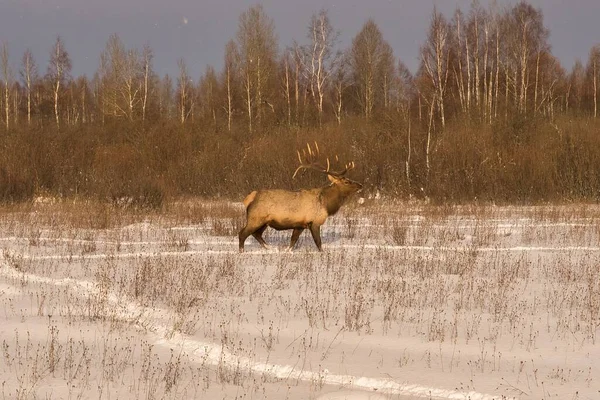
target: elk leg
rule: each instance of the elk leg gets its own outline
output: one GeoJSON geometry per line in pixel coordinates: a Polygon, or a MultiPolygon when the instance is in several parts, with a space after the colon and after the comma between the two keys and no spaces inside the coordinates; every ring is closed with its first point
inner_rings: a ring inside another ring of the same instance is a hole
{"type": "Polygon", "coordinates": [[[244,243],[247,238],[250,234],[250,231],[246,225],[239,233],[239,251],[240,253],[244,251],[244,243]]]}
{"type": "Polygon", "coordinates": [[[268,248],[267,244],[263,238],[262,239],[262,235],[265,230],[267,226],[266,224],[262,226],[254,232],[252,233],[253,237],[257,240],[262,247],[266,249],[268,248]]]}
{"type": "Polygon", "coordinates": [[[314,241],[319,251],[322,251],[321,239],[320,232],[320,225],[313,224],[310,226],[310,230],[314,241]]]}
{"type": "Polygon", "coordinates": [[[289,248],[291,250],[293,249],[296,243],[299,238],[300,234],[302,233],[304,229],[302,228],[294,228],[291,238],[291,240],[289,248]]]}

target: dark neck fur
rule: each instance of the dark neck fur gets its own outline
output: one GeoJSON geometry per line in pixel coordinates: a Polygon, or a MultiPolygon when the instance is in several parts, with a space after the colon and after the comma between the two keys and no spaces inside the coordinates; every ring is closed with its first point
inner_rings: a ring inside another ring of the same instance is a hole
{"type": "Polygon", "coordinates": [[[323,188],[320,197],[322,203],[326,208],[328,215],[333,215],[337,213],[343,204],[350,193],[345,192],[338,186],[333,184],[323,188]]]}

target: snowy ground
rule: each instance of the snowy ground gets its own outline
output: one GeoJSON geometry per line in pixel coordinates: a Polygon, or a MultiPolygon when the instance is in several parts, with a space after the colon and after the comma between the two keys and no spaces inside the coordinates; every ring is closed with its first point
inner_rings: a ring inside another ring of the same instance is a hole
{"type": "Polygon", "coordinates": [[[309,234],[304,233],[294,252],[284,251],[291,232],[267,231],[265,237],[273,249],[264,251],[249,237],[244,254],[237,253],[237,235],[244,211],[237,205],[218,203],[174,205],[164,213],[129,213],[99,206],[44,204],[2,210],[0,214],[0,342],[0,394],[2,398],[219,399],[596,399],[600,398],[600,233],[600,207],[589,205],[527,207],[440,207],[382,202],[349,206],[323,227],[324,253],[317,253],[309,234]]]}

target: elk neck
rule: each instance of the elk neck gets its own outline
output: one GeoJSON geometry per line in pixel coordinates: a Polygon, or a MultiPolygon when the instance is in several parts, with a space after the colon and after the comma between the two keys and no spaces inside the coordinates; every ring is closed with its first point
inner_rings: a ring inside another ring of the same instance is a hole
{"type": "Polygon", "coordinates": [[[340,186],[335,184],[331,184],[322,188],[321,192],[319,196],[321,202],[325,207],[328,215],[335,215],[344,203],[347,197],[352,194],[352,191],[344,190],[344,188],[340,186]]]}

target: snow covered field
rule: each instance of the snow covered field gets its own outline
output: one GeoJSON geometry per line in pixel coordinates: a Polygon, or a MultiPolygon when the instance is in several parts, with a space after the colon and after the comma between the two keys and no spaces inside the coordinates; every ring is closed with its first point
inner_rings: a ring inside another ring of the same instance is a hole
{"type": "Polygon", "coordinates": [[[600,207],[593,205],[522,207],[456,207],[368,201],[362,205],[352,204],[326,223],[322,230],[324,253],[318,253],[308,233],[304,232],[294,252],[285,251],[291,232],[266,231],[265,238],[273,248],[264,252],[252,237],[246,241],[246,253],[238,254],[236,234],[244,220],[241,205],[224,203],[180,203],[161,213],[129,212],[101,206],[42,203],[5,209],[0,214],[0,398],[214,399],[599,399],[600,391],[600,207]]]}

